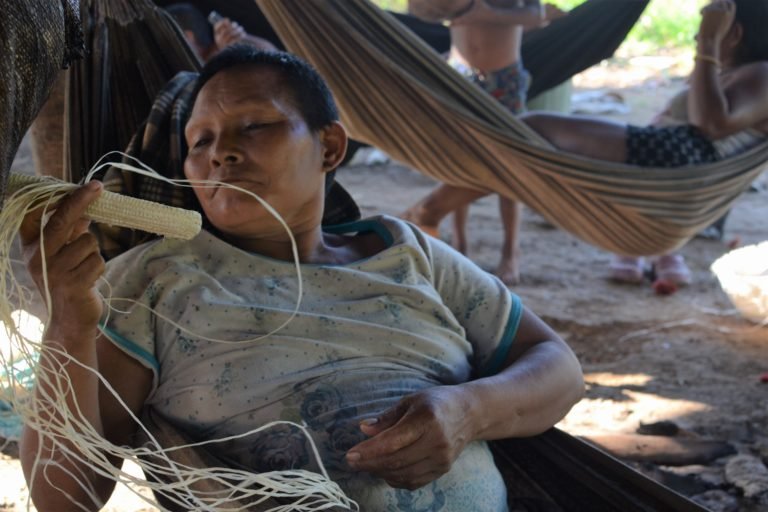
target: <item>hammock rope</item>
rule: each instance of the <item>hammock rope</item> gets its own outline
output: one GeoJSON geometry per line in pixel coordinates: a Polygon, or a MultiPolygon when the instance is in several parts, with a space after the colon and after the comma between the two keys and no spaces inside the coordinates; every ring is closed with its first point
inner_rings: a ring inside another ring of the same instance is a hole
{"type": "MultiPolygon", "coordinates": [[[[653,255],[676,249],[702,229],[718,219],[760,173],[768,159],[768,142],[719,163],[673,168],[644,168],[595,160],[557,150],[502,107],[498,102],[451,69],[435,51],[386,13],[366,0],[256,0],[288,49],[312,63],[328,81],[340,105],[342,119],[354,138],[377,147],[417,170],[447,184],[497,193],[526,203],[557,226],[594,245],[616,253],[631,255],[653,255]]],[[[634,0],[609,0],[617,5],[634,0]]]]}

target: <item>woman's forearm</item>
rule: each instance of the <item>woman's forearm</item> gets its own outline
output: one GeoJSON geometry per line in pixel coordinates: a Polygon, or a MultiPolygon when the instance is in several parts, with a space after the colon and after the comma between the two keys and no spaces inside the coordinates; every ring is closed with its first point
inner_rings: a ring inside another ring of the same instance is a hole
{"type": "Polygon", "coordinates": [[[408,12],[414,16],[430,22],[440,22],[450,18],[463,11],[475,1],[482,1],[480,0],[408,0],[408,12]]]}
{"type": "MultiPolygon", "coordinates": [[[[537,0],[527,0],[519,2],[517,6],[491,6],[486,3],[485,8],[478,8],[469,13],[455,22],[459,23],[473,23],[491,25],[516,26],[520,26],[526,29],[531,29],[540,27],[544,21],[544,10],[542,4],[537,0]]],[[[477,2],[482,2],[486,0],[474,0],[477,2]]]]}
{"type": "Polygon", "coordinates": [[[697,52],[694,69],[691,76],[688,102],[689,122],[703,132],[709,139],[716,140],[728,133],[728,102],[720,83],[719,72],[719,59],[718,44],[714,41],[700,40],[697,45],[697,52]]]}
{"type": "Polygon", "coordinates": [[[574,404],[582,398],[584,391],[584,384],[580,365],[575,356],[563,341],[546,341],[531,348],[511,365],[496,375],[472,381],[463,385],[467,402],[467,409],[474,420],[474,439],[490,440],[511,437],[524,437],[538,434],[548,429],[564,417],[574,404]]]}
{"type": "Polygon", "coordinates": [[[34,424],[27,423],[23,431],[21,447],[21,462],[34,504],[38,510],[84,510],[73,503],[80,503],[85,509],[98,510],[111,492],[115,483],[93,472],[91,464],[77,460],[83,458],[80,449],[66,434],[56,429],[75,419],[87,424],[99,435],[104,436],[99,410],[99,380],[95,373],[84,367],[97,368],[95,347],[93,342],[72,344],[55,342],[52,338],[46,342],[41,352],[34,395],[35,413],[34,424]]]}
{"type": "Polygon", "coordinates": [[[521,26],[525,28],[535,28],[541,26],[544,20],[544,10],[539,0],[521,0],[505,5],[491,5],[485,0],[409,0],[408,5],[409,13],[426,21],[434,22],[449,21],[454,21],[458,23],[487,24],[510,26],[521,26]]]}

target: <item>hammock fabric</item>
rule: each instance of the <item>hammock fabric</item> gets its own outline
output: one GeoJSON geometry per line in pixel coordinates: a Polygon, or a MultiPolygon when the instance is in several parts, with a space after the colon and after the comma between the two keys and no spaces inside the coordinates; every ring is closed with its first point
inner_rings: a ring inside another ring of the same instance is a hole
{"type": "Polygon", "coordinates": [[[82,0],[81,5],[88,57],[75,64],[67,74],[68,105],[65,114],[65,173],[74,182],[78,182],[97,160],[109,151],[124,150],[145,119],[159,91],[180,71],[197,71],[201,67],[198,59],[169,15],[146,1],[82,0]]]}
{"type": "Polygon", "coordinates": [[[2,89],[0,96],[0,206],[4,196],[6,181],[13,160],[24,135],[48,96],[56,78],[62,68],[68,66],[71,60],[80,56],[82,52],[82,35],[76,0],[3,0],[2,18],[0,22],[0,53],[4,60],[0,73],[0,85],[2,89]]]}
{"type": "MultiPolygon", "coordinates": [[[[184,148],[180,127],[187,104],[183,99],[174,106],[167,94],[175,95],[180,89],[172,87],[161,94],[163,87],[180,71],[198,71],[200,64],[178,29],[167,14],[147,1],[133,2],[98,0],[82,0],[89,58],[75,66],[68,76],[69,107],[66,117],[65,146],[68,150],[65,175],[75,182],[106,152],[128,148],[127,152],[169,177],[182,178],[181,164],[184,148]],[[153,113],[151,121],[143,118],[150,109],[161,111],[153,113]],[[159,101],[153,106],[152,101],[156,96],[159,101]]],[[[647,0],[633,0],[628,8],[617,10],[602,0],[590,0],[572,11],[570,15],[541,30],[534,31],[528,46],[529,66],[545,78],[535,84],[552,85],[567,78],[562,70],[579,70],[595,63],[612,52],[645,6],[647,0]],[[572,40],[568,52],[560,52],[569,60],[556,59],[547,48],[563,46],[558,34],[572,40]],[[613,20],[609,29],[598,29],[588,19],[603,20],[607,16],[613,20]],[[602,50],[597,52],[586,43],[593,39],[602,50]]],[[[182,207],[195,208],[195,202],[178,188],[132,174],[112,172],[109,190],[182,207]]],[[[205,13],[214,8],[243,22],[254,33],[275,41],[279,39],[253,0],[238,0],[218,6],[207,0],[196,0],[195,4],[205,13]]],[[[346,221],[359,215],[359,211],[345,191],[337,183],[327,198],[325,224],[346,221]]],[[[145,234],[99,226],[104,256],[111,257],[146,239],[145,234]]],[[[426,23],[411,16],[396,16],[433,43],[438,42],[441,35],[448,37],[447,29],[441,25],[426,23]]]]}
{"type": "MultiPolygon", "coordinates": [[[[630,255],[653,255],[676,249],[702,229],[721,217],[736,198],[758,176],[768,158],[768,143],[718,163],[677,168],[643,168],[594,160],[556,150],[492,98],[454,72],[435,52],[391,17],[365,0],[256,0],[288,48],[314,64],[327,79],[341,107],[342,117],[353,137],[377,147],[427,175],[451,185],[498,193],[528,204],[554,224],[588,242],[612,252],[630,255]]],[[[633,5],[637,0],[603,0],[605,4],[633,5]]]]}
{"type": "MultiPolygon", "coordinates": [[[[521,51],[526,68],[532,73],[533,82],[528,91],[528,98],[532,99],[541,93],[556,86],[582,71],[611,56],[621,43],[647,5],[649,0],[587,0],[570,11],[568,16],[555,20],[544,28],[526,32],[521,51]]],[[[192,0],[189,2],[205,14],[214,9],[223,15],[239,22],[251,34],[268,39],[283,49],[283,43],[260,9],[254,5],[254,0],[230,0],[226,2],[215,0],[192,0]]],[[[450,31],[445,25],[427,22],[408,14],[391,12],[393,16],[437,52],[442,54],[450,49],[450,31]]],[[[175,0],[156,0],[157,5],[166,6],[175,2],[175,0]]]]}
{"type": "Polygon", "coordinates": [[[649,0],[587,0],[568,12],[567,16],[556,19],[543,28],[526,32],[523,39],[521,50],[523,63],[532,76],[532,84],[528,91],[528,98],[532,99],[543,92],[556,86],[605,59],[610,58],[623,41],[647,6],[649,0]]]}
{"type": "MultiPolygon", "coordinates": [[[[496,462],[508,487],[508,502],[510,511],[565,512],[707,512],[703,508],[678,494],[662,486],[597,448],[579,439],[554,428],[536,437],[495,441],[491,445],[496,462]]],[[[136,445],[154,447],[156,442],[165,448],[187,445],[191,441],[152,409],[143,414],[142,422],[151,435],[151,440],[142,430],[137,433],[136,445]]],[[[167,452],[177,464],[202,469],[223,464],[213,452],[202,447],[195,447],[167,452]]],[[[194,482],[192,491],[208,498],[228,495],[230,489],[217,480],[209,479],[194,482]]],[[[160,492],[155,496],[163,506],[171,511],[182,510],[160,492]]],[[[151,462],[167,469],[160,458],[154,458],[151,462]]],[[[244,503],[232,501],[230,508],[245,507],[244,503]]],[[[160,477],[156,481],[165,481],[160,477]]]]}

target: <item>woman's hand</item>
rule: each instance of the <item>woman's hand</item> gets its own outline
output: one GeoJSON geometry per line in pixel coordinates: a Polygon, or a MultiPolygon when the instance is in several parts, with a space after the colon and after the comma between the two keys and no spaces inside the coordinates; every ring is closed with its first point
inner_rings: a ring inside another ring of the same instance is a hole
{"type": "Polygon", "coordinates": [[[379,416],[361,423],[362,432],[372,437],[348,450],[346,459],[352,469],[366,472],[383,479],[391,486],[413,490],[428,484],[448,472],[468,442],[474,439],[473,417],[468,412],[469,398],[461,386],[438,386],[404,397],[396,405],[379,416]]]}
{"type": "Polygon", "coordinates": [[[716,0],[702,8],[701,13],[702,17],[697,38],[700,43],[709,42],[718,44],[725,37],[732,25],[735,18],[736,6],[733,0],[716,0]]]}
{"type": "Polygon", "coordinates": [[[50,291],[51,303],[49,330],[54,331],[57,339],[62,342],[71,339],[77,340],[88,336],[84,328],[95,328],[104,308],[94,285],[104,271],[104,261],[100,254],[96,239],[88,230],[89,221],[85,216],[86,209],[100,195],[102,187],[100,182],[92,182],[72,192],[58,203],[41,231],[43,209],[39,208],[26,216],[20,228],[20,235],[25,263],[42,296],[46,298],[46,288],[50,291]]]}

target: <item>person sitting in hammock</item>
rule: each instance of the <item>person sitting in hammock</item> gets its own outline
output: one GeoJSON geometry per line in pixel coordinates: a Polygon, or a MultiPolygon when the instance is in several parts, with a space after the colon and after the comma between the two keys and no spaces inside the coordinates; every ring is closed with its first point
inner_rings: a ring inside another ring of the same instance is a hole
{"type": "MultiPolygon", "coordinates": [[[[714,162],[744,151],[764,141],[768,135],[768,40],[763,32],[768,23],[768,0],[715,0],[704,7],[696,40],[697,50],[694,67],[686,88],[671,100],[668,105],[648,126],[639,127],[597,118],[541,113],[524,114],[521,118],[532,128],[562,150],[598,159],[651,167],[673,167],[714,162]]],[[[477,197],[478,191],[442,186],[411,209],[410,220],[423,225],[435,225],[459,204],[467,204],[477,197]]],[[[690,272],[680,254],[667,254],[656,258],[656,277],[678,284],[684,284],[690,280],[690,272]]],[[[614,279],[638,283],[643,280],[644,262],[642,258],[617,256],[611,264],[611,274],[614,279]]]]}
{"type": "Polygon", "coordinates": [[[192,4],[184,2],[169,4],[165,9],[173,18],[182,30],[186,39],[194,50],[202,62],[206,62],[221,50],[229,46],[240,43],[250,44],[261,50],[274,50],[278,49],[271,42],[266,39],[247,33],[243,27],[237,22],[225,17],[209,21],[205,14],[192,4]]]}
{"type": "MultiPolygon", "coordinates": [[[[379,216],[321,231],[325,189],[345,151],[347,138],[329,90],[315,70],[295,56],[237,45],[220,52],[202,70],[194,103],[184,134],[189,149],[183,170],[190,180],[214,180],[218,187],[193,186],[208,227],[191,241],[159,240],[140,245],[105,264],[83,218],[86,207],[100,195],[100,184],[88,183],[63,200],[40,234],[40,212],[28,215],[20,232],[30,273],[42,290],[44,257],[52,305],[38,375],[64,359],[53,347],[102,374],[129,409],[125,410],[96,378],[74,363],[63,366],[81,415],[111,443],[128,446],[138,426],[129,415],[150,408],[194,440],[225,438],[282,418],[306,424],[332,477],[365,510],[490,511],[506,510],[506,491],[485,440],[534,435],[554,426],[583,395],[580,364],[564,341],[501,282],[440,241],[398,218],[379,216]],[[291,241],[282,224],[253,197],[225,186],[232,184],[259,195],[281,215],[295,238],[301,272],[297,275],[291,241]],[[96,285],[103,273],[107,283],[100,290],[114,306],[101,328],[106,311],[96,285]],[[291,317],[302,289],[299,311],[291,317]]],[[[106,501],[115,483],[77,458],[83,452],[63,438],[56,445],[28,424],[23,433],[21,458],[36,506],[41,510],[71,510],[73,500],[97,508],[85,488],[106,501]],[[38,450],[57,464],[33,464],[38,450]]],[[[232,466],[258,472],[317,467],[301,431],[281,425],[247,437],[214,445],[218,456],[232,466]]],[[[66,403],[47,403],[45,392],[36,392],[41,411],[66,407],[66,403]]]]}
{"type": "MultiPolygon", "coordinates": [[[[499,1],[492,3],[486,0],[447,0],[408,0],[409,13],[428,21],[450,20],[451,47],[447,62],[468,79],[496,98],[505,107],[515,115],[525,111],[526,95],[530,82],[530,74],[525,70],[521,57],[522,32],[527,28],[539,28],[545,21],[541,0],[499,1]]],[[[495,273],[507,284],[516,284],[519,280],[519,234],[522,205],[511,199],[499,196],[499,208],[504,234],[501,258],[495,273]]],[[[454,246],[462,253],[467,254],[466,225],[469,206],[465,204],[454,208],[454,246]]],[[[438,236],[438,222],[427,220],[418,208],[412,208],[401,216],[406,219],[419,221],[421,227],[434,236],[438,236]]],[[[488,194],[482,192],[460,189],[468,199],[475,200],[488,194]]],[[[439,196],[451,194],[456,187],[441,185],[434,193],[439,196]]]]}

